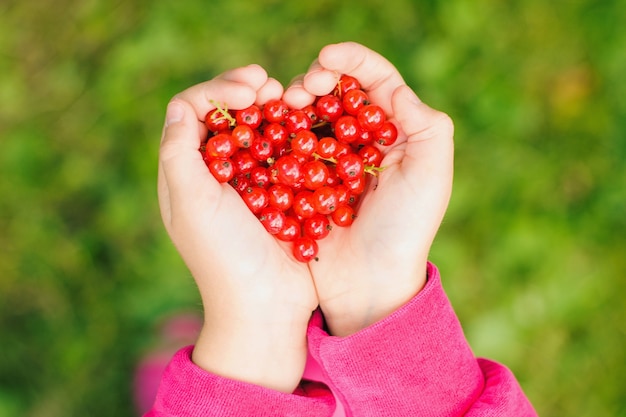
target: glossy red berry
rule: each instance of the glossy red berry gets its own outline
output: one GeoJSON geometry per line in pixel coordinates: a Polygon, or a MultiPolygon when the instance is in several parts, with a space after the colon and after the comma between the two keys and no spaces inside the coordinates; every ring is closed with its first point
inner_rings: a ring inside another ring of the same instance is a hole
{"type": "Polygon", "coordinates": [[[350,153],[345,155],[338,158],[336,168],[337,174],[341,179],[345,181],[349,181],[353,180],[362,176],[365,168],[363,159],[358,154],[350,153]]]}
{"type": "Polygon", "coordinates": [[[313,201],[314,207],[316,212],[326,215],[332,213],[337,208],[338,202],[338,196],[336,190],[332,187],[325,186],[327,187],[321,187],[317,189],[313,193],[313,201]]]}
{"type": "Polygon", "coordinates": [[[235,153],[231,158],[235,167],[235,172],[238,174],[246,174],[250,172],[254,167],[259,166],[259,161],[253,157],[248,149],[240,149],[240,151],[235,153]]]}
{"type": "Polygon", "coordinates": [[[267,206],[261,210],[258,216],[261,223],[270,234],[275,235],[279,233],[283,228],[286,222],[286,216],[283,211],[271,206],[267,206]]]}
{"type": "Polygon", "coordinates": [[[376,142],[384,146],[389,146],[396,142],[398,135],[398,131],[396,125],[387,119],[379,129],[373,132],[376,142]]]}
{"type": "Polygon", "coordinates": [[[338,226],[343,227],[347,227],[351,225],[356,217],[354,211],[353,207],[349,205],[345,205],[337,208],[331,215],[332,221],[338,226]]]}
{"type": "Polygon", "coordinates": [[[269,158],[273,156],[274,152],[273,146],[270,140],[263,136],[257,136],[253,141],[249,149],[251,155],[256,159],[261,162],[265,162],[269,158]]]}
{"type": "Polygon", "coordinates": [[[293,254],[296,259],[301,262],[307,263],[317,258],[319,248],[316,241],[310,237],[306,236],[300,236],[293,241],[293,254]]]}
{"type": "Polygon", "coordinates": [[[367,94],[362,90],[358,89],[354,89],[347,92],[343,95],[342,102],[343,107],[345,112],[351,115],[356,116],[362,107],[369,104],[369,99],[367,94]]]}
{"type": "Polygon", "coordinates": [[[379,148],[375,146],[371,145],[366,145],[359,150],[358,154],[364,161],[365,165],[370,166],[379,167],[381,163],[384,156],[379,148]]]}
{"type": "Polygon", "coordinates": [[[308,157],[316,151],[318,144],[318,139],[316,134],[310,130],[301,130],[295,134],[291,142],[292,151],[298,155],[308,157]]]}
{"type": "Polygon", "coordinates": [[[329,220],[327,216],[321,214],[317,214],[307,219],[303,223],[302,228],[303,234],[304,234],[316,240],[320,240],[326,237],[330,232],[332,228],[329,220]]]}
{"type": "Polygon", "coordinates": [[[237,110],[235,113],[235,120],[238,125],[244,124],[250,126],[253,130],[259,127],[262,121],[262,113],[259,107],[255,105],[251,105],[251,106],[245,109],[237,110]]]}
{"type": "Polygon", "coordinates": [[[358,139],[361,133],[360,131],[361,129],[358,121],[356,117],[349,115],[343,115],[335,122],[333,128],[336,139],[340,142],[347,143],[351,143],[358,139]]]}
{"type": "Polygon", "coordinates": [[[313,197],[313,193],[310,191],[299,191],[294,197],[292,208],[293,212],[298,216],[303,219],[309,218],[316,214],[315,203],[313,197]]]}
{"type": "Polygon", "coordinates": [[[237,148],[233,140],[232,136],[228,133],[220,133],[216,135],[209,138],[205,146],[205,156],[209,158],[229,158],[236,152],[237,148]]]}
{"type": "Polygon", "coordinates": [[[235,174],[235,169],[233,164],[231,160],[227,158],[218,158],[214,159],[208,160],[207,165],[211,173],[217,181],[224,183],[228,182],[232,180],[235,174]]]}
{"type": "Polygon", "coordinates": [[[270,123],[280,123],[284,121],[286,116],[289,111],[289,107],[283,100],[279,99],[272,99],[265,103],[263,107],[263,116],[266,121],[270,123]]]}
{"type": "Polygon", "coordinates": [[[302,171],[300,162],[297,158],[292,155],[284,155],[277,160],[274,164],[272,168],[276,170],[276,175],[279,181],[287,185],[293,186],[301,181],[302,177],[302,171]]]}
{"type": "Polygon", "coordinates": [[[291,208],[294,200],[294,195],[291,187],[281,183],[277,183],[271,185],[268,189],[269,201],[269,205],[277,208],[285,212],[291,208]]]}
{"type": "Polygon", "coordinates": [[[302,130],[310,130],[312,126],[312,121],[309,116],[305,111],[301,110],[291,110],[287,115],[284,124],[289,134],[290,135],[294,135],[298,132],[302,130]]]}
{"type": "Polygon", "coordinates": [[[310,190],[314,190],[322,187],[327,184],[327,181],[330,174],[328,168],[326,164],[319,160],[312,160],[307,162],[302,166],[303,180],[303,185],[310,190]]]}
{"type": "Polygon", "coordinates": [[[301,236],[301,223],[295,218],[291,216],[286,216],[284,224],[282,229],[275,235],[279,240],[289,242],[293,241],[297,238],[301,236]]]}
{"type": "Polygon", "coordinates": [[[375,131],[381,128],[386,119],[385,113],[381,107],[373,104],[369,104],[362,107],[357,114],[357,118],[360,126],[364,129],[370,131],[375,131]]]}
{"type": "Polygon", "coordinates": [[[346,74],[342,74],[339,79],[337,85],[332,93],[342,98],[348,91],[355,89],[360,89],[361,85],[359,81],[354,77],[346,74]]]}
{"type": "Polygon", "coordinates": [[[251,144],[255,137],[254,130],[250,126],[246,125],[239,125],[235,126],[231,133],[231,135],[236,146],[240,148],[248,148],[251,144]]]}
{"type": "Polygon", "coordinates": [[[244,201],[252,213],[257,214],[269,204],[269,197],[267,192],[264,188],[255,186],[251,186],[241,195],[244,201]]]}
{"type": "Polygon", "coordinates": [[[336,121],[344,112],[343,105],[341,99],[335,95],[329,94],[319,98],[316,103],[315,107],[319,120],[331,123],[336,121]]]}
{"type": "Polygon", "coordinates": [[[205,124],[209,131],[214,132],[224,131],[229,129],[231,125],[232,115],[231,113],[226,111],[226,116],[223,110],[216,108],[207,113],[205,117],[205,124]]]}

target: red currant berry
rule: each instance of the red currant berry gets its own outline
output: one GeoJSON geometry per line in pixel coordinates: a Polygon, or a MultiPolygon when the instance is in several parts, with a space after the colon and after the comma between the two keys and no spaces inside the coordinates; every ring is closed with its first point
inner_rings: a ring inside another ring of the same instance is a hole
{"type": "Polygon", "coordinates": [[[337,161],[336,168],[338,177],[345,181],[350,181],[357,178],[363,176],[364,172],[364,163],[362,158],[358,154],[350,153],[340,157],[337,161]]]}
{"type": "Polygon", "coordinates": [[[336,139],[340,142],[347,143],[351,143],[358,139],[361,133],[361,129],[358,120],[354,116],[348,115],[343,115],[335,122],[333,127],[336,139]]]}
{"type": "Polygon", "coordinates": [[[361,89],[360,82],[354,77],[346,74],[342,74],[333,92],[336,96],[342,97],[349,91],[355,89],[361,89]]]}
{"type": "Polygon", "coordinates": [[[266,207],[269,203],[269,196],[266,190],[262,187],[250,186],[242,195],[241,193],[242,198],[252,213],[256,214],[260,213],[262,209],[266,207]]]}
{"type": "Polygon", "coordinates": [[[293,152],[303,156],[309,156],[316,151],[318,143],[318,139],[315,133],[310,130],[302,130],[297,132],[291,141],[291,145],[293,152]]]}
{"type": "Polygon", "coordinates": [[[367,181],[365,175],[360,176],[355,178],[342,183],[347,186],[351,193],[354,198],[354,202],[358,201],[357,200],[356,196],[358,196],[364,192],[367,181]]]}
{"type": "Polygon", "coordinates": [[[316,259],[319,249],[316,241],[308,236],[303,236],[296,238],[293,242],[293,254],[296,259],[301,262],[306,263],[316,259]]]}
{"type": "Polygon", "coordinates": [[[342,142],[338,142],[336,151],[334,157],[337,159],[352,152],[350,145],[342,142]]]}
{"type": "Polygon", "coordinates": [[[370,166],[379,167],[382,161],[383,155],[380,149],[375,146],[371,145],[366,145],[359,150],[358,154],[363,160],[366,165],[370,166]]]}
{"type": "Polygon", "coordinates": [[[313,192],[313,201],[314,207],[316,212],[323,214],[329,214],[333,212],[337,207],[338,203],[338,197],[337,193],[334,188],[326,186],[327,187],[321,187],[317,189],[313,192]]]}
{"type": "Polygon", "coordinates": [[[295,218],[291,216],[286,216],[283,228],[275,235],[279,240],[284,241],[290,242],[301,236],[301,223],[295,218]]]}
{"type": "Polygon", "coordinates": [[[235,167],[235,172],[238,174],[246,174],[250,172],[253,168],[260,165],[260,162],[254,158],[248,149],[241,149],[234,154],[231,158],[235,167]]]}
{"type": "Polygon", "coordinates": [[[283,144],[287,142],[289,135],[286,128],[282,125],[277,123],[268,123],[264,128],[263,133],[264,137],[268,139],[274,146],[278,146],[283,144]]]}
{"type": "Polygon", "coordinates": [[[308,117],[311,121],[312,125],[316,124],[318,122],[319,118],[316,109],[313,105],[308,105],[304,107],[303,106],[302,110],[308,117]]]}
{"type": "Polygon", "coordinates": [[[249,149],[252,156],[256,159],[261,162],[265,162],[269,158],[273,156],[274,150],[272,144],[268,138],[261,136],[257,136],[253,141],[249,149]]]}
{"type": "Polygon", "coordinates": [[[292,155],[283,155],[274,163],[273,167],[276,171],[276,174],[279,181],[287,185],[292,186],[300,182],[302,175],[302,171],[300,162],[297,158],[292,155]]]}
{"type": "Polygon", "coordinates": [[[249,173],[250,181],[251,185],[258,186],[264,188],[268,188],[270,184],[270,178],[269,169],[263,166],[258,166],[253,168],[249,173]]]}
{"type": "Polygon", "coordinates": [[[327,159],[333,158],[338,148],[338,142],[334,137],[326,136],[319,139],[317,148],[316,153],[321,157],[327,159]]]}
{"type": "Polygon", "coordinates": [[[224,110],[216,108],[208,112],[205,117],[205,125],[210,131],[215,132],[223,131],[229,129],[231,125],[232,115],[227,111],[225,116],[224,110]]]}
{"type": "Polygon", "coordinates": [[[237,149],[235,144],[231,135],[227,133],[219,133],[208,140],[205,146],[205,156],[209,158],[228,158],[232,156],[237,149]]]}
{"type": "Polygon", "coordinates": [[[351,204],[353,198],[349,189],[346,185],[342,183],[335,186],[334,188],[337,195],[337,210],[341,206],[351,204]]]}
{"type": "Polygon", "coordinates": [[[239,125],[234,127],[231,133],[234,142],[237,147],[242,148],[248,148],[251,144],[255,137],[254,130],[250,126],[246,125],[239,125]]]}
{"type": "Polygon", "coordinates": [[[271,185],[268,189],[269,201],[269,205],[277,208],[283,211],[286,211],[291,208],[294,200],[294,195],[292,189],[286,185],[278,183],[271,185]]]}
{"type": "Polygon", "coordinates": [[[364,129],[370,131],[375,131],[381,128],[386,119],[385,113],[381,107],[373,104],[369,104],[362,107],[357,114],[357,118],[360,126],[364,129]]]}
{"type": "Polygon", "coordinates": [[[331,215],[332,220],[337,226],[344,227],[350,226],[353,222],[356,216],[353,207],[348,205],[344,205],[337,208],[331,215]]]}
{"type": "Polygon", "coordinates": [[[289,135],[294,135],[298,132],[302,130],[310,130],[312,126],[312,122],[309,116],[305,111],[301,110],[293,110],[288,113],[284,122],[289,135]]]}
{"type": "Polygon", "coordinates": [[[389,146],[393,144],[396,140],[398,135],[398,131],[396,125],[388,120],[383,123],[382,127],[374,132],[374,136],[377,143],[384,146],[389,146]]]}
{"type": "Polygon", "coordinates": [[[309,218],[313,216],[316,212],[314,204],[313,195],[312,191],[299,191],[294,197],[292,208],[293,212],[299,217],[303,219],[309,218]]]}
{"type": "Polygon", "coordinates": [[[249,178],[244,174],[236,174],[230,182],[229,182],[232,187],[240,194],[244,193],[251,185],[249,178]]]}
{"type": "Polygon", "coordinates": [[[329,220],[327,216],[320,214],[316,214],[313,216],[305,220],[302,225],[302,230],[303,234],[308,236],[316,240],[324,239],[330,232],[332,228],[329,220]]]}
{"type": "Polygon", "coordinates": [[[263,107],[263,116],[266,121],[270,123],[282,123],[286,116],[289,111],[289,107],[287,105],[283,100],[279,99],[272,99],[265,103],[263,107]]]}
{"type": "Polygon", "coordinates": [[[238,125],[242,124],[250,126],[253,130],[259,127],[261,123],[263,118],[262,113],[259,107],[255,105],[251,105],[251,106],[245,109],[237,110],[235,113],[235,119],[238,125]]]}
{"type": "Polygon", "coordinates": [[[345,112],[351,115],[356,116],[361,108],[370,103],[367,93],[362,90],[358,89],[354,89],[347,92],[343,95],[342,102],[343,107],[345,112]]]}
{"type": "Polygon", "coordinates": [[[272,206],[269,206],[262,209],[259,214],[258,217],[260,221],[265,228],[270,234],[275,235],[279,233],[283,228],[285,224],[286,218],[284,212],[272,206]]]}
{"type": "Polygon", "coordinates": [[[208,160],[207,165],[211,173],[218,182],[224,183],[228,182],[232,180],[235,174],[235,168],[231,160],[227,158],[219,158],[215,159],[208,160]]]}
{"type": "Polygon", "coordinates": [[[315,105],[316,110],[319,120],[331,123],[335,122],[343,113],[343,108],[341,99],[334,95],[329,94],[319,98],[315,105]]]}
{"type": "Polygon", "coordinates": [[[329,175],[330,175],[329,170],[326,164],[319,160],[312,160],[307,162],[302,166],[303,178],[304,186],[310,190],[314,190],[323,186],[326,185],[329,175]]]}

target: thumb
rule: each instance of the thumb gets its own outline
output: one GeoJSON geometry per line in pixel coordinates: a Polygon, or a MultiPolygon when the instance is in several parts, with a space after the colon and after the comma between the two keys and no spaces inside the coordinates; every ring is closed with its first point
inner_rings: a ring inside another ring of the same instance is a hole
{"type": "Polygon", "coordinates": [[[175,98],[168,104],[159,152],[159,166],[158,187],[162,207],[184,206],[188,208],[193,207],[188,200],[197,194],[199,187],[206,187],[211,184],[210,175],[199,151],[202,136],[207,133],[204,124],[197,119],[192,105],[186,101],[179,98],[175,98]]]}
{"type": "Polygon", "coordinates": [[[446,114],[430,107],[421,101],[413,91],[406,85],[402,85],[394,90],[392,97],[392,106],[395,119],[406,139],[404,156],[402,160],[401,168],[406,177],[430,197],[444,206],[447,206],[452,186],[454,150],[453,137],[454,127],[451,118],[446,114]]]}
{"type": "Polygon", "coordinates": [[[418,167],[428,168],[428,171],[452,178],[452,168],[454,156],[454,124],[448,115],[430,107],[420,100],[410,87],[403,85],[393,91],[391,103],[395,120],[406,137],[406,155],[402,165],[406,169],[414,169],[418,167]]]}

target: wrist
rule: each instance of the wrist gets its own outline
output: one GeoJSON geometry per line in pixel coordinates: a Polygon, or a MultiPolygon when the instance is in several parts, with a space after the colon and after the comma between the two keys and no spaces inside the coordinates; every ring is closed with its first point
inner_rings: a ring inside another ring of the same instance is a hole
{"type": "Polygon", "coordinates": [[[203,327],[192,354],[192,361],[202,369],[222,377],[245,382],[288,393],[293,392],[300,382],[305,365],[307,355],[306,332],[307,324],[289,322],[275,323],[230,323],[220,321],[219,323],[208,323],[203,327]]]}
{"type": "Polygon", "coordinates": [[[349,297],[321,302],[320,306],[324,315],[325,321],[331,335],[342,337],[349,336],[386,318],[402,307],[417,295],[423,288],[427,279],[425,268],[420,268],[421,272],[413,272],[409,274],[396,274],[392,273],[377,275],[373,279],[359,281],[359,288],[354,288],[349,291],[349,297]]]}

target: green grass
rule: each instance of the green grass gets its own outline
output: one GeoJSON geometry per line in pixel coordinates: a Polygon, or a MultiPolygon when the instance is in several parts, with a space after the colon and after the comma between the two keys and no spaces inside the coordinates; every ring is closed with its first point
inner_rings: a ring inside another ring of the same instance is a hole
{"type": "Polygon", "coordinates": [[[118,2],[53,0],[33,3],[8,0],[0,6],[0,328],[0,416],[132,416],[131,385],[133,365],[153,340],[156,323],[172,311],[201,308],[193,282],[162,229],[156,201],[156,156],[165,105],[172,94],[235,66],[258,62],[284,84],[307,67],[323,44],[344,40],[360,41],[388,57],[427,103],[452,115],[456,125],[456,167],[454,195],[430,258],[441,268],[445,285],[477,354],[501,361],[513,369],[541,416],[626,416],[626,307],[622,299],[626,289],[626,100],[625,7],[617,0],[499,2],[494,0],[297,2],[256,1],[118,2]]]}

